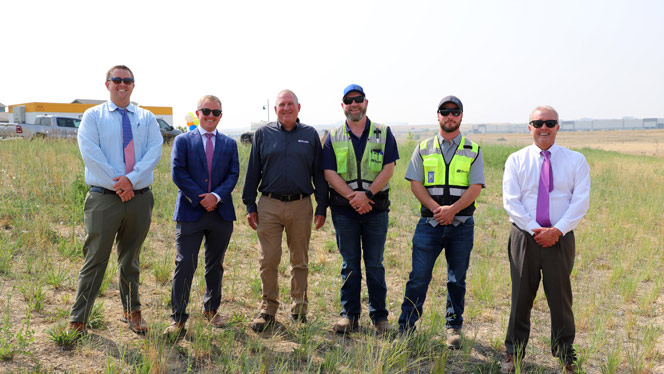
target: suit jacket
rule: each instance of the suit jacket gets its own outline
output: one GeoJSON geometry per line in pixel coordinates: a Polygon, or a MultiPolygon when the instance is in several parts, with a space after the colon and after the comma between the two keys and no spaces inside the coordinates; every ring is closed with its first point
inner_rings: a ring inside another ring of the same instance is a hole
{"type": "MultiPolygon", "coordinates": [[[[197,196],[208,192],[208,170],[203,140],[200,132],[196,130],[179,135],[174,139],[171,157],[171,170],[172,178],[179,190],[177,196],[173,221],[197,221],[206,210],[200,204],[201,198],[197,196]]],[[[239,168],[238,153],[236,141],[217,131],[215,142],[212,169],[212,191],[219,195],[221,199],[217,206],[216,210],[223,220],[232,221],[236,219],[231,193],[237,182],[239,174],[239,168]]]]}

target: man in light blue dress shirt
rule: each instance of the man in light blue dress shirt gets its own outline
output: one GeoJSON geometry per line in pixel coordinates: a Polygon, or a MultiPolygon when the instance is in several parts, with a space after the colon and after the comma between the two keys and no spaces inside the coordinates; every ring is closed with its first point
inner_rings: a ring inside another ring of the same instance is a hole
{"type": "Polygon", "coordinates": [[[70,314],[68,330],[84,333],[96,297],[101,286],[114,241],[118,255],[119,287],[123,308],[121,320],[128,323],[131,330],[141,334],[146,332],[147,325],[141,316],[138,288],[139,282],[139,261],[140,249],[149,230],[154,202],[150,186],[153,181],[153,171],[160,159],[162,139],[156,118],[152,113],[131,103],[130,98],[135,85],[133,73],[125,65],[116,65],[107,72],[105,84],[110,93],[110,100],[85,111],[78,132],[78,144],[85,166],[85,181],[90,187],[84,205],[84,222],[86,230],[86,237],[83,247],[85,260],[79,274],[76,298],[70,314]]]}

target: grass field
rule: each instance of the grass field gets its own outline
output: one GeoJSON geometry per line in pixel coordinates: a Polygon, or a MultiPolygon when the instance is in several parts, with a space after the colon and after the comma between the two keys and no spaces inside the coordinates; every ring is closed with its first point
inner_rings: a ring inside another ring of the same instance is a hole
{"type": "MultiPolygon", "coordinates": [[[[233,195],[238,219],[226,257],[221,313],[230,323],[226,329],[210,328],[200,313],[204,288],[202,264],[196,274],[189,310],[188,336],[174,343],[160,336],[170,316],[170,281],[173,273],[175,225],[172,218],[176,189],[169,177],[170,146],[164,146],[162,160],[155,171],[153,224],[141,256],[141,295],[144,315],[152,331],[143,338],[134,334],[119,319],[121,311],[117,281],[117,261],[113,253],[88,336],[70,348],[62,333],[74,297],[84,235],[82,207],[87,189],[83,180],[83,164],[75,143],[63,141],[0,141],[0,372],[135,373],[180,373],[184,372],[263,373],[499,373],[510,302],[510,280],[506,249],[509,221],[502,207],[501,190],[502,169],[507,155],[522,146],[507,135],[487,135],[481,142],[485,156],[487,184],[478,201],[474,246],[468,278],[463,350],[449,352],[445,347],[444,308],[446,294],[444,260],[437,262],[418,334],[406,338],[375,336],[365,309],[360,332],[343,338],[330,332],[339,312],[340,258],[336,247],[331,219],[311,237],[309,282],[310,322],[301,328],[288,320],[289,270],[285,255],[279,270],[282,302],[277,318],[280,328],[259,335],[246,326],[257,313],[261,292],[258,270],[259,248],[255,232],[248,227],[240,197],[249,148],[240,146],[241,178],[233,195]]],[[[577,249],[573,283],[579,361],[586,373],[664,373],[664,291],[660,272],[664,262],[661,243],[664,236],[664,164],[658,143],[642,142],[641,149],[655,145],[652,153],[627,154],[587,147],[601,142],[602,133],[573,133],[569,135],[592,140],[571,145],[586,155],[591,168],[592,186],[590,210],[576,231],[577,249]]],[[[400,141],[401,158],[392,181],[392,206],[385,257],[390,321],[395,325],[410,267],[410,242],[418,214],[418,205],[402,175],[415,143],[400,141]]],[[[549,352],[549,311],[542,289],[533,308],[531,339],[521,373],[559,373],[561,368],[549,352]]],[[[565,145],[566,137],[561,137],[558,144],[565,145]]],[[[365,288],[362,303],[368,303],[365,288]]]]}

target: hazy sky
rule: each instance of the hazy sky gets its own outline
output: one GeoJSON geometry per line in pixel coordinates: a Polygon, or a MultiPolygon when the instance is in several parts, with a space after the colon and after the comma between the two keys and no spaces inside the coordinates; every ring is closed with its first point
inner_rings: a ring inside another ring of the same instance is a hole
{"type": "Polygon", "coordinates": [[[198,97],[212,93],[222,98],[224,114],[220,127],[249,127],[250,122],[268,119],[263,106],[270,102],[270,120],[276,119],[273,108],[279,90],[290,88],[300,97],[302,122],[314,125],[338,122],[344,118],[340,105],[343,88],[352,82],[363,86],[369,100],[368,117],[377,122],[406,122],[412,125],[434,123],[438,100],[451,93],[464,101],[464,123],[525,122],[532,107],[544,104],[555,106],[563,119],[640,117],[664,117],[664,0],[577,0],[545,1],[529,0],[385,1],[193,1],[22,1],[4,2],[1,7],[3,44],[0,101],[6,105],[28,102],[70,102],[75,99],[108,99],[104,85],[105,71],[114,64],[126,64],[133,70],[137,81],[132,99],[142,105],[173,106],[175,125],[184,125],[184,113],[195,110],[198,97]]]}

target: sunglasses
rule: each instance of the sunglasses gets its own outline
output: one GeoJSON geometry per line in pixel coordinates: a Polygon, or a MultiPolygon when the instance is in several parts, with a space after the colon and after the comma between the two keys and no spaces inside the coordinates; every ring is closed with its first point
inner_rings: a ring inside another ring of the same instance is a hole
{"type": "Polygon", "coordinates": [[[203,114],[204,115],[208,115],[211,113],[216,117],[220,116],[222,112],[221,110],[215,109],[201,108],[197,110],[201,111],[203,114]]]}
{"type": "Polygon", "coordinates": [[[124,83],[124,84],[128,85],[134,82],[134,80],[133,78],[129,78],[111,77],[113,78],[109,78],[108,81],[111,81],[116,84],[124,83]]]}
{"type": "Polygon", "coordinates": [[[554,128],[557,124],[557,120],[532,120],[534,121],[530,121],[530,125],[535,128],[540,128],[544,125],[545,125],[549,128],[554,128]]]}
{"type": "Polygon", "coordinates": [[[460,116],[462,113],[463,112],[459,109],[439,109],[438,112],[439,113],[444,117],[449,115],[451,114],[455,116],[456,117],[460,116]]]}
{"type": "Polygon", "coordinates": [[[354,102],[359,104],[364,102],[365,99],[364,96],[355,96],[353,97],[347,97],[343,98],[343,103],[346,105],[350,105],[354,102]]]}

